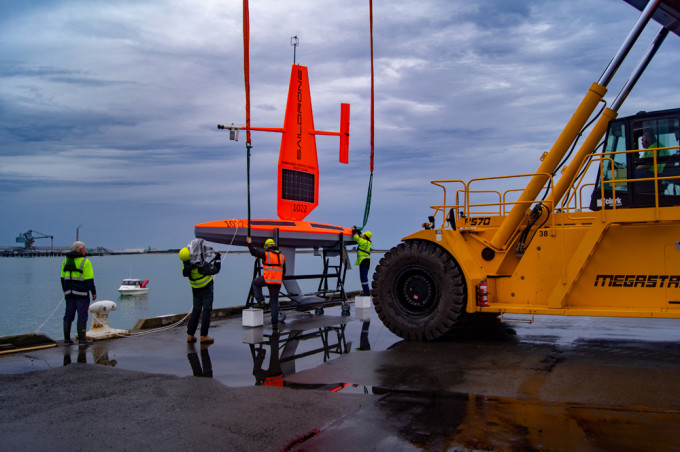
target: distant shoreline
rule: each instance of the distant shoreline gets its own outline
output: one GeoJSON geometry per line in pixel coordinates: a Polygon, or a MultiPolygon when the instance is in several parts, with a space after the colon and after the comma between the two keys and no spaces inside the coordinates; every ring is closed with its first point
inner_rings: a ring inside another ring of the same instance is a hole
{"type": "MultiPolygon", "coordinates": [[[[57,247],[51,248],[37,247],[30,250],[14,247],[0,247],[0,257],[58,257],[63,256],[70,251],[70,247],[57,247]]],[[[175,254],[179,252],[179,249],[158,250],[110,250],[101,248],[87,250],[87,255],[92,256],[121,255],[167,254],[175,254]]],[[[249,254],[249,250],[236,250],[232,251],[216,250],[223,254],[249,254]]],[[[308,249],[296,250],[297,254],[312,254],[316,251],[308,249]]],[[[384,253],[385,250],[373,249],[370,253],[384,253]]],[[[348,249],[348,253],[355,253],[357,250],[348,249]]]]}

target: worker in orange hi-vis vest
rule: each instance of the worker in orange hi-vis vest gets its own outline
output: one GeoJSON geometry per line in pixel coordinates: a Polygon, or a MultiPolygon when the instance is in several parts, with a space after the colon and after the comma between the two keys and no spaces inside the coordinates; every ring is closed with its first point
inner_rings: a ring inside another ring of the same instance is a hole
{"type": "Polygon", "coordinates": [[[272,328],[277,329],[279,321],[279,308],[278,297],[285,273],[285,256],[278,249],[273,239],[267,239],[264,244],[264,249],[256,248],[252,243],[252,239],[249,235],[246,240],[251,255],[262,260],[262,275],[254,279],[252,283],[253,294],[258,304],[264,304],[264,297],[262,291],[263,286],[267,286],[269,292],[272,328]]]}

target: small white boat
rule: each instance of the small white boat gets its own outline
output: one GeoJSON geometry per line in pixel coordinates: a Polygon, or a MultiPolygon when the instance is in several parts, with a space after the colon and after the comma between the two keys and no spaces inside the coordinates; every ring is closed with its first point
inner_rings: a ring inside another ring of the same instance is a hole
{"type": "Polygon", "coordinates": [[[123,280],[121,286],[117,289],[121,295],[136,295],[145,294],[149,292],[149,288],[147,287],[149,280],[142,281],[139,279],[128,278],[123,280]]]}

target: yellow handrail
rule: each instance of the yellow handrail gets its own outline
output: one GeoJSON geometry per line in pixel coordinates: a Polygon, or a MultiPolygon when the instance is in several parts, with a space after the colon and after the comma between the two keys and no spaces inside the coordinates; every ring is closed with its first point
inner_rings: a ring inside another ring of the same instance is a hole
{"type": "MultiPolygon", "coordinates": [[[[579,166],[577,179],[572,183],[567,195],[559,205],[561,212],[567,213],[578,210],[590,209],[590,202],[585,203],[584,189],[596,185],[585,180],[595,163],[599,166],[600,197],[603,201],[603,209],[617,209],[616,202],[609,206],[604,205],[607,192],[611,191],[612,199],[616,199],[617,186],[630,183],[654,181],[654,206],[659,209],[659,182],[666,180],[676,180],[680,186],[680,175],[660,176],[657,157],[660,150],[680,149],[678,146],[669,147],[616,151],[589,155],[579,166]],[[653,152],[653,177],[635,178],[617,178],[614,155],[641,152],[653,152]],[[611,170],[605,174],[605,162],[609,163],[611,170]]],[[[446,228],[447,214],[452,208],[458,216],[472,217],[489,216],[506,216],[510,207],[522,204],[528,209],[535,203],[549,203],[541,199],[520,200],[511,198],[515,193],[524,191],[523,187],[514,187],[501,190],[488,189],[474,190],[470,187],[483,182],[528,178],[543,176],[548,180],[546,187],[554,187],[552,175],[545,173],[519,174],[471,179],[467,182],[458,179],[448,180],[433,180],[432,184],[442,188],[443,192],[443,204],[430,206],[434,211],[434,216],[442,215],[441,228],[446,228]],[[455,202],[451,205],[447,201],[447,187],[456,183],[455,202]],[[476,201],[476,196],[487,197],[483,202],[476,201]]],[[[471,229],[469,226],[460,229],[471,229]]]]}

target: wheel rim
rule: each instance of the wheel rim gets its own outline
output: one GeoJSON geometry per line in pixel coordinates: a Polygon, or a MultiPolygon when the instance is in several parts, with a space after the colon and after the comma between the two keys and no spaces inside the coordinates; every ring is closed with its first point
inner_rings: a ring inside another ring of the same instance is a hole
{"type": "Polygon", "coordinates": [[[394,279],[392,291],[398,308],[406,314],[410,316],[419,317],[424,317],[432,313],[438,305],[440,297],[440,290],[438,281],[434,274],[424,267],[418,266],[410,266],[401,270],[394,279]]]}

